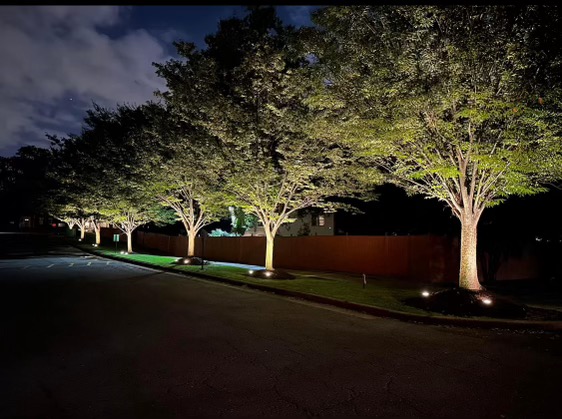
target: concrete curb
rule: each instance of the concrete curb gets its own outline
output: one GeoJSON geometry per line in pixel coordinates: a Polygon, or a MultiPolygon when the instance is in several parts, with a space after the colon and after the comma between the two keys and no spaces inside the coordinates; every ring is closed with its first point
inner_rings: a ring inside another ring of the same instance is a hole
{"type": "Polygon", "coordinates": [[[236,286],[243,286],[248,288],[272,293],[283,296],[295,298],[328,305],[368,314],[379,317],[390,318],[411,322],[435,325],[444,325],[462,327],[492,329],[527,330],[557,332],[562,332],[562,321],[540,321],[506,320],[497,319],[492,320],[437,316],[426,316],[402,312],[340,300],[332,299],[332,298],[283,289],[279,289],[264,285],[244,283],[236,280],[218,277],[198,272],[187,272],[142,262],[128,260],[117,257],[102,254],[90,249],[84,249],[73,244],[71,245],[83,251],[105,258],[168,272],[210,280],[236,286]]]}

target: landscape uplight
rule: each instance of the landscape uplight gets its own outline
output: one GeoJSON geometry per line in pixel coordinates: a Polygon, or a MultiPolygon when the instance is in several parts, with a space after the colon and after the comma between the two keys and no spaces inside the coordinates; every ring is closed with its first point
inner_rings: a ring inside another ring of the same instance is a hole
{"type": "Polygon", "coordinates": [[[489,298],[484,298],[481,300],[484,304],[489,305],[493,304],[492,303],[492,300],[489,298]]]}
{"type": "Polygon", "coordinates": [[[423,290],[425,291],[422,291],[422,296],[425,297],[429,297],[430,295],[430,294],[427,290],[423,290]]]}
{"type": "Polygon", "coordinates": [[[268,272],[265,273],[266,278],[267,277],[269,277],[273,274],[272,273],[268,271],[268,272]]]}
{"type": "Polygon", "coordinates": [[[253,270],[249,270],[248,273],[249,275],[253,275],[254,273],[254,271],[253,270]]]}

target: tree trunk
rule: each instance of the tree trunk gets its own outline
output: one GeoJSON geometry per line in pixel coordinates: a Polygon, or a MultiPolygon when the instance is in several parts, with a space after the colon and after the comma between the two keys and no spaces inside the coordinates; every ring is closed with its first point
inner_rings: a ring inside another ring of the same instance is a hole
{"type": "Polygon", "coordinates": [[[97,227],[94,227],[95,231],[95,243],[98,245],[102,244],[101,243],[101,229],[98,225],[97,227]]]}
{"type": "Polygon", "coordinates": [[[187,257],[193,257],[195,254],[195,246],[196,232],[191,230],[187,230],[188,239],[187,252],[187,257]]]}
{"type": "Polygon", "coordinates": [[[459,285],[462,288],[473,290],[480,290],[481,286],[478,279],[477,264],[477,227],[478,221],[472,217],[468,216],[461,219],[461,253],[460,262],[459,285]]]}
{"type": "Polygon", "coordinates": [[[275,235],[270,233],[266,233],[266,249],[265,264],[265,268],[268,270],[272,270],[274,269],[273,264],[273,259],[274,243],[275,235]]]}
{"type": "Polygon", "coordinates": [[[85,236],[85,227],[81,227],[80,230],[80,239],[83,240],[84,240],[85,236]]]}
{"type": "Polygon", "coordinates": [[[128,253],[132,253],[133,252],[132,243],[132,232],[128,232],[126,233],[127,237],[127,251],[128,253]]]}

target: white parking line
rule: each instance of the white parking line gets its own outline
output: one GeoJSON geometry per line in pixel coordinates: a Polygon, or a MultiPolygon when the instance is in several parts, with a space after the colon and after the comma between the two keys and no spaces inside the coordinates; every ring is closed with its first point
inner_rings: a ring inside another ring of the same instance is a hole
{"type": "Polygon", "coordinates": [[[75,264],[73,263],[71,263],[70,262],[69,267],[71,267],[75,264]]]}
{"type": "Polygon", "coordinates": [[[50,268],[55,265],[53,264],[50,265],[46,267],[49,268],[50,268]]]}
{"type": "Polygon", "coordinates": [[[109,265],[110,263],[110,261],[106,262],[106,265],[109,265]]]}
{"type": "Polygon", "coordinates": [[[89,267],[92,263],[93,262],[88,262],[87,264],[89,267]]]}
{"type": "Polygon", "coordinates": [[[26,266],[21,269],[27,269],[31,266],[30,265],[26,265],[26,266]]]}

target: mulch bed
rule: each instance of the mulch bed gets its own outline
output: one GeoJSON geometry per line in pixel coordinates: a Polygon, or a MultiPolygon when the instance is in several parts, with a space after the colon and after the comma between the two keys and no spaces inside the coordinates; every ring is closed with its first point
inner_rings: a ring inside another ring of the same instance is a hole
{"type": "Polygon", "coordinates": [[[404,300],[405,304],[431,312],[462,317],[486,317],[519,320],[550,321],[562,320],[562,312],[558,311],[527,306],[516,302],[508,298],[496,295],[487,291],[472,291],[460,288],[452,288],[423,296],[415,297],[404,300]]]}

